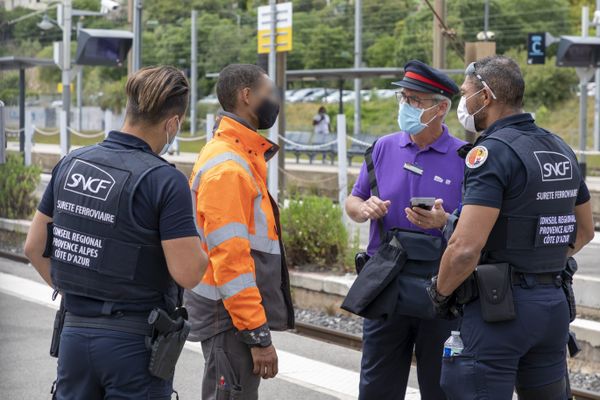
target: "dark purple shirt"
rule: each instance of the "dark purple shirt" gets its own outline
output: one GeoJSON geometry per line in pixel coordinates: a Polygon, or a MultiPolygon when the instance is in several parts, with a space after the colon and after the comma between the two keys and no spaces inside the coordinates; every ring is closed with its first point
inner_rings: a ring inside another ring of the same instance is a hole
{"type": "MultiPolygon", "coordinates": [[[[438,229],[424,230],[408,221],[404,208],[409,206],[411,197],[432,197],[444,199],[444,210],[450,213],[458,208],[461,198],[461,188],[464,175],[464,160],[458,156],[457,150],[466,143],[450,135],[445,124],[443,134],[428,147],[421,149],[412,141],[409,134],[404,132],[393,133],[378,139],[372,154],[381,200],[391,200],[389,211],[383,220],[386,230],[396,227],[423,231],[441,237],[441,233],[438,229]],[[405,169],[405,163],[411,164],[422,170],[422,176],[405,169]]],[[[351,194],[366,200],[371,196],[366,164],[364,162],[359,175],[351,194]]],[[[367,253],[372,256],[380,244],[380,240],[376,221],[371,221],[369,242],[367,253]]]]}

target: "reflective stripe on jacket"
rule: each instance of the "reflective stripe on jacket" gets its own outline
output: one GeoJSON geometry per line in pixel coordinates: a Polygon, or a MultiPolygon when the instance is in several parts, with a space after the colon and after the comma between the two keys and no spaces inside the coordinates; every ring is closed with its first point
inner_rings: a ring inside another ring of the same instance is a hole
{"type": "Polygon", "coordinates": [[[293,328],[294,322],[287,267],[279,234],[278,208],[270,197],[266,186],[267,166],[266,161],[277,151],[277,147],[248,126],[244,121],[229,113],[224,113],[220,118],[212,140],[202,149],[194,166],[190,180],[197,226],[205,249],[209,256],[209,265],[201,283],[190,291],[186,291],[186,303],[192,324],[191,340],[204,340],[234,326],[249,343],[269,329],[282,330],[293,328]]]}

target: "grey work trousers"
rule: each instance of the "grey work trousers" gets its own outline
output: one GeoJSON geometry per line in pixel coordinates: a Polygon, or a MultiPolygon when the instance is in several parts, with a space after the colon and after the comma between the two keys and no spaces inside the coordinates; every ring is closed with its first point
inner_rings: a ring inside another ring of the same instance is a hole
{"type": "Polygon", "coordinates": [[[241,342],[235,335],[234,330],[230,329],[201,342],[205,363],[202,390],[202,400],[257,400],[260,381],[260,376],[253,373],[253,362],[249,346],[241,342]]]}

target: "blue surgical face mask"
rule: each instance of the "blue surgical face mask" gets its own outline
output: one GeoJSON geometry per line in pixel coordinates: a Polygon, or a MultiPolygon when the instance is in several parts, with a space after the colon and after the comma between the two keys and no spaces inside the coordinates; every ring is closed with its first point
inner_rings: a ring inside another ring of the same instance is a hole
{"type": "Polygon", "coordinates": [[[437,116],[437,114],[426,123],[421,122],[421,118],[423,113],[439,105],[438,104],[426,109],[422,109],[414,107],[405,102],[401,103],[400,104],[398,116],[398,124],[401,130],[413,135],[417,135],[427,127],[437,116]]]}
{"type": "Polygon", "coordinates": [[[170,137],[169,139],[169,135],[168,131],[164,131],[166,132],[167,141],[159,153],[160,157],[167,153],[170,147],[179,133],[181,128],[181,122],[178,118],[178,128],[176,132],[171,139],[170,137]]]}

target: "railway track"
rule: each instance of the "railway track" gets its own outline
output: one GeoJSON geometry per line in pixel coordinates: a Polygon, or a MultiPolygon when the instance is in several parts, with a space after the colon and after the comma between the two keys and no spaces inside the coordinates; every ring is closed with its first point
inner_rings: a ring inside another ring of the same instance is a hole
{"type": "Polygon", "coordinates": [[[4,258],[23,263],[29,263],[29,261],[24,255],[6,251],[2,250],[0,250],[0,258],[4,258]]]}
{"type": "Polygon", "coordinates": [[[362,340],[361,336],[327,328],[313,324],[302,322],[296,322],[295,326],[295,330],[298,334],[320,340],[330,343],[339,345],[357,350],[362,350],[362,340]]]}
{"type": "MultiPolygon", "coordinates": [[[[356,350],[361,350],[362,346],[362,340],[361,336],[340,331],[327,328],[309,323],[301,322],[297,322],[295,329],[298,334],[356,350]]],[[[582,389],[572,388],[573,395],[575,400],[600,400],[600,393],[582,389]]],[[[23,263],[29,263],[28,259],[23,255],[0,250],[0,258],[4,258],[23,263]]]]}

